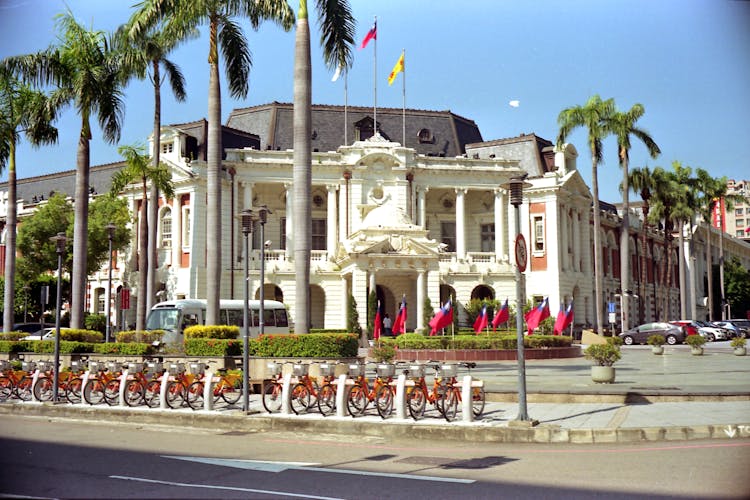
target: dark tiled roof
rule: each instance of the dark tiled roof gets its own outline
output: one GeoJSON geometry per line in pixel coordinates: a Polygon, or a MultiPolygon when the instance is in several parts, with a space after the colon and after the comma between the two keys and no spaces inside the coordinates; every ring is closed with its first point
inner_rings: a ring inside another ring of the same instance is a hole
{"type": "MultiPolygon", "coordinates": [[[[465,153],[465,144],[483,140],[475,122],[448,111],[436,111],[405,109],[406,141],[405,147],[413,148],[420,154],[439,156],[456,156],[465,153]],[[430,140],[419,140],[420,131],[429,131],[430,140]]],[[[293,148],[293,103],[272,103],[246,108],[235,109],[231,112],[227,122],[229,126],[256,134],[260,137],[261,149],[277,149],[284,150],[293,148]]],[[[320,151],[336,151],[344,142],[344,106],[312,105],[312,149],[320,151]]],[[[381,134],[395,142],[403,143],[403,110],[396,108],[377,108],[377,118],[381,134]]],[[[348,106],[346,112],[348,143],[354,143],[357,123],[374,117],[373,107],[348,106]]]]}
{"type": "MultiPolygon", "coordinates": [[[[186,134],[196,139],[196,144],[187,146],[188,150],[182,152],[182,156],[207,161],[206,141],[207,129],[208,123],[206,119],[202,119],[197,121],[179,124],[174,124],[168,125],[182,131],[186,134]]],[[[251,147],[256,149],[260,149],[260,139],[258,135],[254,134],[227,126],[222,126],[222,150],[237,148],[251,147]]],[[[222,158],[226,157],[224,152],[222,158]]]]}
{"type": "MultiPolygon", "coordinates": [[[[17,198],[24,200],[24,204],[29,204],[49,198],[53,192],[62,193],[72,198],[75,193],[75,170],[69,170],[50,174],[17,180],[17,198]]],[[[124,162],[119,162],[91,167],[89,176],[89,185],[93,192],[100,194],[107,193],[111,186],[111,179],[114,173],[124,167],[124,162]]],[[[0,190],[7,191],[7,181],[0,185],[0,190]]]]}

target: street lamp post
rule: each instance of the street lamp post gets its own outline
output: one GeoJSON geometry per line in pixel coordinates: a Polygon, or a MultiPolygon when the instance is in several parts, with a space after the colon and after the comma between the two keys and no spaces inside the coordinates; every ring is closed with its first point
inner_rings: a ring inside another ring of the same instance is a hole
{"type": "Polygon", "coordinates": [[[252,210],[246,209],[240,213],[241,227],[245,242],[244,263],[244,296],[243,319],[243,386],[242,393],[243,399],[242,408],[245,413],[249,410],[249,239],[252,232],[253,218],[252,210]]]}
{"type": "Polygon", "coordinates": [[[273,212],[265,205],[263,205],[259,207],[258,206],[260,226],[261,255],[260,262],[260,280],[259,301],[260,299],[259,312],[260,317],[259,322],[259,334],[263,336],[265,323],[264,320],[264,304],[265,296],[264,292],[265,272],[265,250],[264,227],[267,220],[267,215],[273,212]]]}
{"type": "Polygon", "coordinates": [[[58,387],[60,355],[60,331],[61,309],[61,287],[62,265],[62,257],[65,247],[67,239],[65,233],[61,232],[49,239],[56,244],[56,252],[58,256],[57,281],[56,313],[55,328],[56,332],[55,337],[53,375],[53,402],[58,402],[58,387]]]}
{"type": "Polygon", "coordinates": [[[113,266],[112,255],[112,250],[114,234],[116,227],[113,223],[109,223],[105,228],[108,230],[109,252],[108,282],[107,294],[106,317],[106,327],[105,342],[109,343],[111,338],[111,301],[112,279],[112,270],[113,266]]]}

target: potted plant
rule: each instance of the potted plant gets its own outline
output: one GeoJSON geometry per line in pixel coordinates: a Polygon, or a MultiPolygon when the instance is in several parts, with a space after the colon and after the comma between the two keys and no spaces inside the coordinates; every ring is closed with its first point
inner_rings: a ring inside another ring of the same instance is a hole
{"type": "Polygon", "coordinates": [[[663,346],[666,342],[665,336],[658,334],[651,334],[647,339],[647,344],[652,345],[652,353],[658,355],[663,354],[664,350],[663,346]]]}
{"type": "Polygon", "coordinates": [[[735,355],[742,356],[746,355],[747,352],[746,347],[746,339],[743,337],[735,337],[730,344],[733,349],[735,355]]]}
{"type": "Polygon", "coordinates": [[[615,369],[612,365],[621,358],[621,354],[619,346],[614,343],[608,343],[602,344],[593,344],[588,346],[584,351],[584,355],[586,359],[592,360],[594,364],[591,371],[592,380],[597,383],[613,383],[615,379],[615,369]]]}
{"type": "Polygon", "coordinates": [[[703,355],[703,348],[702,346],[706,343],[706,339],[701,335],[697,334],[695,335],[690,335],[686,338],[685,343],[691,347],[691,353],[694,355],[703,355]]]}

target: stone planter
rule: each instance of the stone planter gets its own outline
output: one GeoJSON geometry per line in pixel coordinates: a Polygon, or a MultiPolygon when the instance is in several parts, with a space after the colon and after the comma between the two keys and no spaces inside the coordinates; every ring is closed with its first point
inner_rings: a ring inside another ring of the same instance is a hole
{"type": "Polygon", "coordinates": [[[613,383],[615,380],[615,368],[612,366],[605,366],[593,365],[591,371],[591,375],[593,382],[598,383],[613,383]]]}
{"type": "Polygon", "coordinates": [[[746,347],[735,347],[733,350],[734,354],[738,356],[744,356],[747,354],[747,350],[746,347]]]}
{"type": "Polygon", "coordinates": [[[650,348],[652,348],[652,353],[656,355],[662,355],[664,351],[664,347],[660,345],[654,345],[650,348]]]}
{"type": "Polygon", "coordinates": [[[703,351],[703,347],[697,346],[691,346],[691,354],[697,356],[703,355],[704,349],[703,351]]]}

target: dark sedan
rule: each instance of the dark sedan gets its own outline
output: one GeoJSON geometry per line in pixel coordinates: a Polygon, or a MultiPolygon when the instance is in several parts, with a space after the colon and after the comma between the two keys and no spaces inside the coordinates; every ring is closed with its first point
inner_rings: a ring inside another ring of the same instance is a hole
{"type": "Polygon", "coordinates": [[[640,344],[645,344],[649,336],[656,334],[662,335],[666,340],[667,344],[672,345],[684,342],[686,335],[682,327],[667,323],[657,322],[652,323],[647,323],[626,331],[618,335],[625,345],[640,344]]]}

